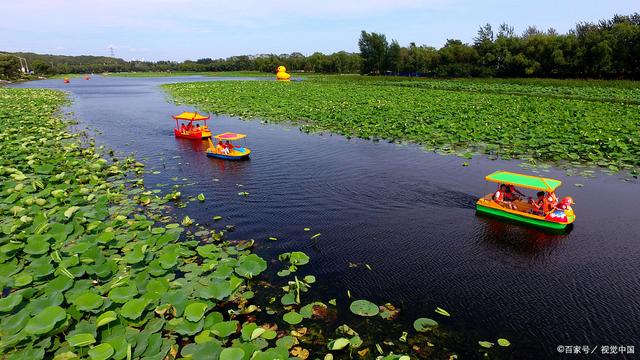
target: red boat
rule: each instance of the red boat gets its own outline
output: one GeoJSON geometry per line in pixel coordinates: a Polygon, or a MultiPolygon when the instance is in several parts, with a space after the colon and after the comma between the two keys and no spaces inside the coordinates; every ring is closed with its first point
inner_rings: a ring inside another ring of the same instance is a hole
{"type": "Polygon", "coordinates": [[[176,137],[199,140],[201,139],[210,138],[212,135],[207,125],[206,121],[210,119],[210,115],[204,116],[195,112],[184,112],[179,115],[172,116],[176,121],[176,125],[174,129],[174,134],[176,137]],[[203,121],[205,125],[201,126],[198,123],[194,126],[193,122],[203,121]],[[183,123],[179,124],[180,120],[188,121],[188,124],[183,123]]]}

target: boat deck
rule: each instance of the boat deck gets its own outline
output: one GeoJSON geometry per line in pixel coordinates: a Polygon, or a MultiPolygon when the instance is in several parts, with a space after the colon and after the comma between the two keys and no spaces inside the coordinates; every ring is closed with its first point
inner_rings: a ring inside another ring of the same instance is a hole
{"type": "MultiPolygon", "coordinates": [[[[528,199],[521,199],[523,200],[519,200],[513,201],[513,202],[517,209],[517,212],[521,212],[527,214],[527,215],[531,215],[531,210],[533,210],[533,206],[528,202],[528,199]]],[[[506,209],[510,209],[504,206],[502,206],[493,201],[493,193],[490,193],[483,197],[482,200],[493,203],[499,207],[506,209]]]]}

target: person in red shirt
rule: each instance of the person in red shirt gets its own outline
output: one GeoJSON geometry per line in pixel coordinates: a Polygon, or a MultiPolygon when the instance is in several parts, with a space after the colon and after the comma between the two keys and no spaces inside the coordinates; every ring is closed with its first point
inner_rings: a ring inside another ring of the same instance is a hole
{"type": "Polygon", "coordinates": [[[506,185],[505,190],[505,200],[510,201],[514,201],[522,199],[520,198],[527,196],[521,192],[513,185],[506,185]]]}
{"type": "Polygon", "coordinates": [[[513,210],[517,210],[517,208],[513,202],[508,200],[505,198],[506,186],[505,184],[501,184],[496,192],[494,193],[493,198],[494,201],[502,206],[506,207],[513,210]]]}
{"type": "Polygon", "coordinates": [[[536,215],[543,216],[544,216],[545,212],[545,193],[541,191],[537,193],[537,199],[535,200],[529,198],[529,202],[532,206],[531,213],[536,215]]]}
{"type": "Polygon", "coordinates": [[[221,141],[223,140],[219,140],[219,141],[216,147],[216,151],[219,153],[224,154],[229,154],[229,151],[225,144],[221,141]]]}

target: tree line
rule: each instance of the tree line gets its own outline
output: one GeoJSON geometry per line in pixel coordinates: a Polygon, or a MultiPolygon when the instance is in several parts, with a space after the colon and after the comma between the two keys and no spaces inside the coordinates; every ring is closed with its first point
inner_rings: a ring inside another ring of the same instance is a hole
{"type": "Polygon", "coordinates": [[[250,71],[273,72],[280,65],[286,66],[289,71],[319,73],[359,73],[361,68],[361,58],[359,54],[342,51],[327,55],[319,52],[306,56],[298,52],[278,55],[273,54],[236,56],[218,59],[205,58],[180,62],[172,61],[127,61],[118,58],[89,56],[73,56],[43,55],[31,53],[15,53],[7,55],[0,54],[0,78],[9,79],[14,79],[20,75],[20,65],[18,59],[10,55],[16,55],[26,58],[32,71],[37,75],[72,74],[115,72],[208,72],[231,71],[250,71]]]}
{"type": "Polygon", "coordinates": [[[412,43],[402,48],[395,39],[388,43],[385,34],[362,32],[358,43],[362,60],[361,74],[390,74],[437,77],[540,77],[575,78],[640,79],[640,13],[627,16],[616,15],[611,20],[603,20],[596,23],[581,22],[566,34],[559,34],[554,28],[543,31],[531,26],[519,36],[511,25],[501,24],[496,30],[489,24],[480,27],[472,44],[466,44],[459,40],[449,39],[441,49],[412,43]]]}
{"type": "MultiPolygon", "coordinates": [[[[627,16],[617,15],[610,19],[593,23],[581,22],[566,34],[559,34],[555,29],[541,30],[531,26],[521,34],[516,34],[512,26],[501,24],[495,29],[489,24],[481,26],[471,44],[450,38],[441,49],[411,42],[408,46],[402,46],[395,40],[388,41],[384,34],[362,31],[358,43],[360,53],[338,52],[329,55],[317,52],[307,56],[300,53],[282,54],[245,55],[219,59],[205,58],[180,62],[170,61],[127,61],[117,58],[98,56],[72,56],[42,55],[30,53],[14,53],[28,60],[31,69],[38,75],[77,73],[172,71],[198,72],[203,71],[251,71],[274,72],[279,64],[294,72],[329,73],[358,73],[376,75],[388,74],[410,76],[443,77],[527,77],[640,79],[640,14],[636,13],[627,16]]],[[[0,54],[0,78],[9,79],[20,76],[20,66],[17,58],[0,54]]]]}

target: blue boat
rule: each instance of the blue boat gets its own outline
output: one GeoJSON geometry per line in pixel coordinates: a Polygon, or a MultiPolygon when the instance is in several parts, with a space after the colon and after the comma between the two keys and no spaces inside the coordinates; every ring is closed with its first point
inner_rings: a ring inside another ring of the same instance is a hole
{"type": "Polygon", "coordinates": [[[213,137],[218,140],[218,144],[214,145],[210,138],[208,139],[209,147],[206,152],[207,156],[227,160],[243,160],[248,159],[251,150],[243,146],[236,146],[231,142],[246,138],[246,134],[241,134],[228,132],[217,135],[213,137]],[[227,141],[228,145],[221,142],[223,141],[227,141]]]}

